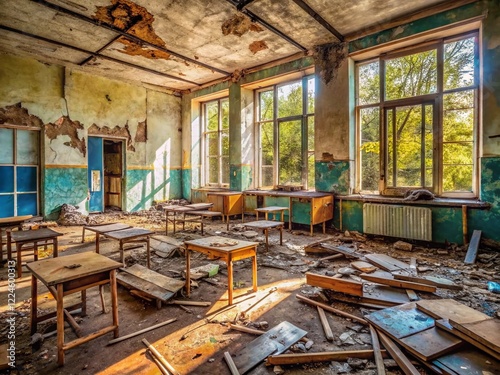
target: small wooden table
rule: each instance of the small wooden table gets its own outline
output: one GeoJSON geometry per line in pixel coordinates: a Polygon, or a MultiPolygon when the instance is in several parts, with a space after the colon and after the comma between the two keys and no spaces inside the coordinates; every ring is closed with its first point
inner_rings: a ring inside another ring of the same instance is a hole
{"type": "MultiPolygon", "coordinates": [[[[289,207],[275,206],[270,206],[268,207],[257,208],[253,210],[256,212],[256,220],[259,220],[259,213],[261,212],[265,214],[265,220],[269,220],[270,219],[268,217],[270,213],[280,213],[280,221],[284,223],[284,211],[289,211],[289,207]]],[[[291,232],[291,215],[289,215],[289,221],[288,223],[289,227],[288,227],[291,232]]]]}
{"type": "MultiPolygon", "coordinates": [[[[36,230],[16,231],[11,232],[11,240],[16,243],[17,261],[17,276],[18,278],[22,277],[22,247],[26,244],[33,243],[34,261],[38,260],[38,247],[44,245],[53,244],[53,256],[54,258],[58,256],[58,236],[64,235],[63,234],[52,230],[48,228],[41,228],[36,230]]],[[[8,250],[8,258],[12,259],[11,251],[8,250]]]]}
{"type": "MultiPolygon", "coordinates": [[[[181,219],[176,219],[176,221],[182,221],[183,223],[188,222],[199,222],[201,225],[201,235],[205,234],[204,233],[204,219],[216,217],[220,216],[224,222],[224,215],[220,212],[205,210],[200,211],[196,210],[194,211],[188,211],[184,212],[184,217],[181,219]]],[[[227,230],[229,230],[229,221],[227,221],[227,230]]],[[[174,226],[174,234],[175,232],[175,224],[174,226]]]]}
{"type": "Polygon", "coordinates": [[[64,352],[68,350],[112,331],[116,339],[119,334],[118,310],[116,277],[116,269],[121,268],[121,264],[99,254],[91,252],[83,253],[42,260],[28,263],[27,267],[32,272],[31,295],[32,299],[31,306],[31,330],[32,334],[36,332],[38,323],[54,317],[54,313],[41,316],[37,315],[37,280],[41,281],[49,290],[54,297],[56,301],[58,363],[61,367],[64,363],[64,352]],[[64,307],[64,296],[78,292],[82,294],[81,309],[85,311],[86,298],[85,293],[88,288],[96,286],[101,286],[110,283],[112,308],[112,325],[90,334],[67,343],[64,342],[64,326],[65,314],[69,320],[70,315],[64,307]]]}
{"type": "Polygon", "coordinates": [[[212,257],[220,258],[226,261],[228,277],[228,304],[232,306],[233,300],[233,261],[241,260],[252,257],[252,272],[253,292],[257,291],[257,249],[258,243],[231,239],[217,236],[208,237],[184,242],[186,249],[186,292],[188,297],[190,294],[190,251],[196,251],[212,257]]]}
{"type": "Polygon", "coordinates": [[[0,250],[0,262],[3,261],[3,247],[4,243],[3,236],[3,230],[6,234],[6,239],[7,251],[8,259],[11,260],[11,236],[10,231],[15,228],[20,230],[23,223],[27,220],[31,219],[34,216],[30,215],[25,215],[23,216],[19,216],[0,218],[0,239],[1,243],[0,250]]]}
{"type": "MultiPolygon", "coordinates": [[[[213,203],[195,203],[187,205],[180,206],[182,205],[177,205],[165,206],[164,208],[166,215],[166,234],[168,237],[168,225],[169,219],[173,224],[174,233],[175,233],[176,227],[176,214],[182,214],[181,222],[185,217],[185,213],[191,211],[203,210],[207,210],[213,206],[213,203]]],[[[183,224],[184,226],[184,221],[183,224]]]]}
{"type": "MultiPolygon", "coordinates": [[[[103,237],[108,237],[119,241],[120,253],[120,260],[124,265],[124,250],[123,246],[125,243],[136,242],[140,243],[145,242],[147,246],[147,267],[150,268],[150,235],[155,233],[154,232],[146,229],[132,227],[130,228],[102,233],[103,237]]],[[[99,250],[97,236],[96,239],[96,254],[99,250]]]]}
{"type": "Polygon", "coordinates": [[[82,230],[82,241],[80,242],[84,243],[85,241],[85,232],[86,230],[91,231],[96,233],[96,243],[97,251],[95,252],[99,253],[98,244],[100,235],[108,232],[125,229],[129,228],[132,226],[126,224],[118,223],[111,223],[113,224],[109,224],[90,226],[84,226],[82,230]]]}
{"type": "Polygon", "coordinates": [[[280,232],[280,245],[282,245],[282,236],[284,224],[284,222],[277,221],[260,220],[256,221],[253,221],[242,224],[246,227],[248,227],[256,229],[262,229],[264,232],[266,240],[266,251],[268,251],[268,233],[269,229],[275,228],[279,230],[280,232]]]}

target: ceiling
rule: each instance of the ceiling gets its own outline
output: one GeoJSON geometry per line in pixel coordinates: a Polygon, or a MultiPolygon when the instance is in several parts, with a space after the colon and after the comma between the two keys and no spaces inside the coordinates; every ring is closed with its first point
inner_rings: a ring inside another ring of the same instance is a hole
{"type": "Polygon", "coordinates": [[[69,66],[99,75],[157,86],[178,91],[192,90],[230,77],[255,67],[290,57],[311,54],[316,45],[351,40],[371,30],[395,26],[388,21],[447,7],[452,7],[463,1],[423,0],[404,1],[398,0],[166,0],[159,1],[132,0],[2,0],[0,11],[0,51],[17,55],[33,57],[41,61],[69,66]]]}

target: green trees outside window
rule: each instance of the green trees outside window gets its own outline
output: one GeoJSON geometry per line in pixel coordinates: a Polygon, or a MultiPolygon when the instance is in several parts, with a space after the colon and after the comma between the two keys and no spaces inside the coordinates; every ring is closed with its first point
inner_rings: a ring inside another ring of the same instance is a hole
{"type": "Polygon", "coordinates": [[[203,104],[203,138],[204,170],[204,177],[205,185],[216,186],[227,186],[229,182],[229,102],[228,98],[224,98],[208,102],[203,104]]]}

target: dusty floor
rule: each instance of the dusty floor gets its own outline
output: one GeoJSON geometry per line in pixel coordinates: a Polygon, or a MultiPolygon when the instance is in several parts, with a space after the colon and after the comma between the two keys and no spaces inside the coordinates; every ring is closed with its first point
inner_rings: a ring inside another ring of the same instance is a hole
{"type": "MultiPolygon", "coordinates": [[[[189,307],[185,309],[175,305],[167,305],[158,310],[155,303],[137,298],[121,285],[118,290],[120,337],[173,318],[178,319],[170,324],[110,346],[111,333],[91,341],[66,352],[66,363],[64,367],[57,367],[56,338],[53,334],[31,348],[29,327],[30,274],[26,271],[16,285],[16,368],[10,374],[160,374],[141,340],[145,338],[182,374],[230,374],[223,355],[226,350],[233,354],[257,337],[251,334],[230,330],[228,323],[236,321],[254,328],[266,321],[270,329],[283,321],[287,321],[307,331],[307,337],[314,342],[308,352],[366,349],[372,348],[368,330],[352,321],[327,313],[335,338],[332,343],[326,340],[315,308],[296,300],[297,293],[313,298],[321,290],[305,284],[305,272],[328,273],[334,274],[338,269],[349,265],[349,260],[342,258],[331,261],[317,262],[320,256],[306,255],[303,248],[307,244],[329,237],[332,244],[343,244],[357,248],[360,253],[374,252],[385,253],[400,260],[409,262],[409,257],[416,257],[421,274],[444,277],[464,286],[462,291],[438,289],[437,295],[458,300],[491,316],[500,316],[500,295],[491,293],[486,286],[488,280],[500,280],[500,253],[481,249],[476,265],[467,266],[463,264],[466,249],[451,245],[446,248],[418,247],[411,253],[393,249],[392,240],[370,238],[354,233],[343,233],[332,230],[322,234],[318,225],[313,237],[308,236],[308,227],[294,228],[293,232],[285,231],[283,247],[279,245],[279,237],[276,231],[270,231],[270,249],[266,253],[262,234],[251,240],[259,241],[258,268],[258,293],[251,293],[251,263],[248,259],[236,262],[234,268],[235,304],[227,308],[227,275],[224,263],[219,261],[219,273],[211,279],[216,283],[200,281],[198,287],[192,289],[190,300],[212,302],[210,307],[189,307]]],[[[377,374],[372,360],[353,360],[346,363],[334,362],[283,367],[285,374],[377,374]]],[[[121,222],[154,230],[160,240],[165,233],[164,223],[160,213],[146,212],[132,215],[116,212],[96,218],[101,222],[121,222]]],[[[60,256],[94,250],[93,234],[88,232],[85,243],[81,243],[81,226],[59,226],[52,228],[64,234],[60,239],[60,256]]],[[[111,320],[111,313],[102,314],[97,287],[88,291],[87,316],[78,319],[85,334],[106,326],[111,320]]],[[[170,277],[179,278],[186,265],[183,256],[159,257],[153,249],[152,269],[170,277]]],[[[8,328],[6,322],[8,315],[6,311],[7,272],[5,265],[0,270],[0,290],[2,297],[0,308],[0,343],[5,343],[8,328]]],[[[243,239],[239,219],[233,218],[229,232],[223,223],[216,221],[207,226],[205,236],[217,234],[243,239]]],[[[145,265],[145,247],[140,247],[126,251],[126,264],[130,265],[136,262],[145,265]]],[[[118,243],[112,240],[101,240],[101,253],[117,260],[119,256],[118,243]]],[[[197,238],[201,235],[196,226],[187,225],[186,230],[172,236],[180,241],[197,238]]],[[[355,306],[335,302],[334,307],[359,316],[368,310],[355,306]]],[[[46,312],[54,305],[50,297],[39,296],[39,308],[46,312]]],[[[249,374],[273,374],[273,367],[259,364],[249,374]]],[[[200,253],[192,256],[192,268],[211,262],[200,253]]],[[[43,334],[55,330],[55,323],[46,322],[38,325],[38,332],[43,334]]],[[[389,374],[401,374],[393,360],[385,360],[389,374]]],[[[69,326],[65,329],[66,340],[77,338],[69,326]]],[[[153,248],[160,251],[163,242],[152,240],[153,248]]],[[[306,349],[299,345],[292,348],[300,353],[306,349]]],[[[421,294],[420,298],[437,298],[433,296],[421,294]]],[[[107,305],[111,306],[107,288],[107,305]]],[[[418,367],[424,375],[426,369],[418,367]]]]}

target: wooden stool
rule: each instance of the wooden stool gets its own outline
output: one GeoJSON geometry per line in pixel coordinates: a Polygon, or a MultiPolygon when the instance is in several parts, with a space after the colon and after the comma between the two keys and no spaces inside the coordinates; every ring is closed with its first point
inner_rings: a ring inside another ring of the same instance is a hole
{"type": "Polygon", "coordinates": [[[265,235],[266,239],[266,251],[268,251],[268,230],[272,228],[274,228],[279,229],[280,233],[280,245],[282,245],[282,236],[284,224],[284,222],[277,221],[259,220],[260,221],[255,221],[249,222],[242,224],[246,227],[248,227],[256,229],[262,229],[265,235]]]}

